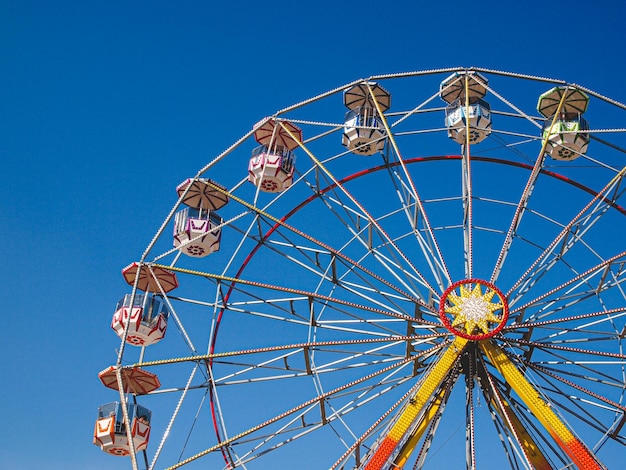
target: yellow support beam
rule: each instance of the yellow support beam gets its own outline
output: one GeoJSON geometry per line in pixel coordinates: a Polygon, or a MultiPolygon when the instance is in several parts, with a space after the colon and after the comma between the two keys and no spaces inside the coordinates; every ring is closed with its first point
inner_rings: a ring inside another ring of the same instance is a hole
{"type": "Polygon", "coordinates": [[[516,440],[520,446],[524,455],[535,470],[553,470],[552,466],[543,454],[510,405],[495,386],[492,382],[490,378],[485,378],[485,382],[489,382],[492,396],[488,398],[495,411],[500,415],[508,428],[513,434],[516,440]]]}
{"type": "Polygon", "coordinates": [[[559,446],[572,460],[579,470],[606,470],[591,451],[573,433],[563,422],[552,409],[550,404],[545,401],[542,396],[524,376],[517,367],[508,357],[503,350],[487,339],[479,344],[481,349],[507,382],[548,432],[559,446]]]}
{"type": "Polygon", "coordinates": [[[528,458],[532,464],[534,469],[539,470],[552,470],[553,467],[550,464],[519,419],[510,406],[502,397],[500,397],[502,401],[502,413],[507,417],[505,421],[516,437],[518,441],[523,448],[523,452],[528,458]]]}
{"type": "Polygon", "coordinates": [[[492,408],[502,419],[505,425],[513,435],[520,447],[528,463],[534,470],[550,470],[554,469],[526,429],[524,425],[515,412],[513,408],[505,398],[486,369],[484,361],[480,360],[478,364],[477,375],[480,380],[483,393],[486,399],[490,404],[492,408]]]}
{"type": "Polygon", "coordinates": [[[466,345],[468,340],[457,336],[425,376],[422,383],[379,444],[370,459],[366,462],[365,470],[381,470],[389,461],[392,454],[402,441],[404,436],[415,423],[422,411],[426,407],[449,372],[454,366],[466,345]]]}
{"type": "Polygon", "coordinates": [[[415,430],[407,441],[402,447],[392,466],[393,469],[403,469],[413,451],[432,421],[439,411],[444,401],[444,397],[446,393],[446,387],[441,387],[423,416],[415,430]]]}

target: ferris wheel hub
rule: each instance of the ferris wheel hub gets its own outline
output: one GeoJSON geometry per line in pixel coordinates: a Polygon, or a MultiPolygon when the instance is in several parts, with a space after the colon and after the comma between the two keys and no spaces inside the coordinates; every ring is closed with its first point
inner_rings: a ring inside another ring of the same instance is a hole
{"type": "Polygon", "coordinates": [[[439,312],[440,317],[445,327],[455,335],[470,340],[476,341],[490,338],[500,332],[506,323],[509,313],[507,300],[502,292],[492,283],[478,279],[466,279],[454,283],[445,291],[441,298],[439,312]]]}

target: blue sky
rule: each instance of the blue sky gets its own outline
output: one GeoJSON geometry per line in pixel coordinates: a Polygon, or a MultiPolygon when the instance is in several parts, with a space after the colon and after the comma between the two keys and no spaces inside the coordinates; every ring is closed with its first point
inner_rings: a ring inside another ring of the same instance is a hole
{"type": "Polygon", "coordinates": [[[3,426],[0,435],[0,465],[4,468],[127,468],[127,461],[104,455],[90,442],[97,406],[115,398],[98,381],[97,372],[114,362],[118,341],[108,326],[115,303],[127,289],[119,270],[139,257],[169,208],[174,187],[239,138],[259,119],[291,104],[356,79],[372,75],[442,67],[473,66],[553,77],[578,83],[626,103],[623,19],[626,9],[621,2],[405,2],[238,2],[166,1],[101,2],[0,0],[0,222],[2,226],[4,325],[0,332],[4,359],[0,367],[3,426]]]}

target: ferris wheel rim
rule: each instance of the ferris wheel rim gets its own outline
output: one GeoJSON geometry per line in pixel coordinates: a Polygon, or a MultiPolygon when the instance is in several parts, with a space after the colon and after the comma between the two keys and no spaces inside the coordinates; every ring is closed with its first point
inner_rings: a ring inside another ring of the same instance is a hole
{"type": "MultiPolygon", "coordinates": [[[[280,218],[280,222],[285,222],[308,204],[317,199],[338,185],[357,179],[362,176],[401,165],[398,161],[364,169],[344,177],[340,181],[328,185],[294,206],[293,208],[280,218]]],[[[264,240],[272,234],[281,224],[276,222],[264,235],[254,248],[247,255],[245,261],[241,264],[225,297],[225,302],[227,302],[238,278],[242,275],[247,265],[251,260],[258,249],[262,247],[264,240]]],[[[579,182],[548,169],[542,168],[540,173],[572,186],[594,197],[600,196],[600,193],[579,182]]],[[[462,161],[463,155],[432,155],[406,159],[404,163],[409,165],[428,162],[441,161],[462,161]]],[[[532,171],[532,165],[500,158],[477,155],[473,155],[472,160],[510,166],[532,171]]],[[[483,335],[466,335],[455,333],[462,337],[473,341],[477,341],[499,336],[505,326],[506,320],[501,323],[493,334],[483,335]]],[[[626,209],[612,201],[604,199],[607,204],[622,215],[626,215],[626,209]]],[[[213,385],[210,396],[214,425],[218,425],[219,420],[213,413],[218,412],[214,407],[213,400],[215,391],[213,385]]],[[[217,332],[213,337],[211,345],[211,352],[214,352],[218,336],[217,332]]],[[[447,290],[469,281],[465,279],[454,282],[447,290]]],[[[216,327],[216,333],[222,319],[222,314],[225,309],[221,309],[218,319],[218,323],[216,327]]],[[[219,441],[221,440],[218,427],[215,431],[219,441]]],[[[485,285],[492,286],[489,281],[479,281],[485,285]]],[[[235,465],[234,460],[226,460],[230,464],[235,465]]],[[[445,327],[447,322],[442,322],[441,326],[445,327]]],[[[506,317],[508,319],[508,305],[506,317]]]]}
{"type": "MultiPolygon", "coordinates": [[[[241,462],[244,467],[246,459],[240,461],[236,453],[231,454],[232,444],[238,444],[238,435],[225,438],[220,437],[220,429],[223,429],[224,435],[227,436],[224,419],[224,415],[219,407],[219,403],[216,402],[218,393],[217,383],[213,381],[212,368],[214,361],[213,354],[215,353],[220,331],[220,326],[224,318],[223,316],[225,311],[229,310],[228,303],[235,289],[245,285],[246,280],[242,278],[244,272],[252,261],[257,252],[262,248],[264,242],[271,238],[272,234],[294,215],[305,209],[307,205],[321,198],[332,190],[344,184],[357,179],[362,176],[370,175],[382,170],[398,167],[400,165],[412,165],[417,163],[451,161],[463,161],[464,156],[461,154],[449,154],[433,155],[416,157],[404,159],[398,155],[401,161],[395,161],[376,166],[369,165],[368,168],[357,171],[347,176],[343,176],[337,181],[328,184],[323,188],[318,188],[315,193],[303,199],[289,210],[282,211],[280,218],[270,218],[269,221],[274,222],[261,236],[253,247],[249,250],[242,250],[245,257],[243,262],[239,263],[237,272],[234,276],[227,279],[224,275],[222,280],[228,283],[229,287],[226,293],[223,297],[223,306],[218,309],[215,325],[211,330],[211,335],[209,343],[209,353],[204,360],[209,376],[206,383],[206,390],[208,393],[211,412],[211,417],[216,435],[218,444],[212,448],[211,452],[216,452],[221,451],[223,458],[227,465],[237,467],[241,462]],[[245,251],[248,251],[247,256],[245,251]]],[[[573,86],[588,93],[590,96],[595,97],[626,110],[626,106],[620,104],[601,95],[580,86],[569,84],[563,81],[528,75],[486,69],[474,67],[468,68],[455,67],[457,68],[437,69],[423,71],[402,73],[398,74],[376,75],[366,79],[354,81],[347,85],[332,90],[279,111],[271,118],[265,119],[274,119],[278,122],[278,116],[281,116],[293,110],[304,106],[318,99],[319,97],[337,93],[346,90],[349,85],[356,85],[365,83],[369,83],[373,80],[382,80],[404,77],[412,77],[426,75],[431,75],[455,72],[483,72],[507,77],[527,79],[559,85],[573,86]]],[[[521,369],[524,367],[524,362],[519,358],[514,357],[519,351],[523,351],[524,344],[529,347],[546,348],[545,343],[554,346],[554,357],[557,358],[559,353],[565,354],[568,353],[587,353],[582,349],[578,349],[573,346],[559,346],[558,341],[531,344],[530,340],[525,343],[523,338],[519,340],[510,340],[507,335],[515,330],[514,325],[506,325],[509,311],[507,304],[506,314],[506,318],[493,330],[484,335],[478,334],[459,334],[455,333],[454,329],[446,325],[446,321],[442,318],[438,328],[447,328],[448,332],[463,339],[466,339],[476,343],[480,341],[488,340],[496,345],[509,348],[503,353],[511,355],[510,361],[521,369]]],[[[539,174],[545,175],[556,181],[569,185],[576,189],[588,194],[597,199],[608,207],[611,211],[615,211],[622,215],[626,215],[626,209],[618,203],[619,199],[610,199],[606,194],[601,191],[597,191],[586,185],[548,168],[540,167],[539,174]]],[[[482,162],[492,164],[498,164],[507,165],[529,171],[533,172],[533,166],[523,162],[493,157],[471,154],[471,162],[482,162]]],[[[535,371],[544,378],[553,374],[552,379],[555,383],[559,380],[575,377],[575,372],[580,370],[566,373],[559,371],[558,367],[552,368],[539,367],[541,364],[531,361],[529,355],[527,367],[531,368],[536,364],[538,367],[535,371]]],[[[546,328],[541,332],[548,335],[553,324],[556,329],[559,325],[556,319],[552,324],[543,307],[539,310],[540,314],[533,318],[531,323],[525,323],[546,328]]],[[[596,317],[603,315],[610,319],[615,314],[616,319],[625,312],[619,309],[609,309],[608,311],[592,313],[581,315],[577,318],[588,320],[585,325],[591,325],[596,317]]],[[[251,131],[212,162],[199,172],[194,181],[199,178],[207,170],[211,167],[214,162],[229,154],[231,150],[246,138],[251,136],[254,131],[251,131]]],[[[318,369],[314,366],[313,377],[317,392],[318,398],[327,396],[321,390],[322,385],[318,369]],[[320,388],[317,389],[318,383],[320,388]]],[[[434,282],[433,287],[427,286],[429,290],[434,291],[438,289],[439,298],[445,298],[449,288],[445,289],[440,285],[434,282]]],[[[465,282],[478,279],[470,275],[459,281],[452,282],[450,278],[448,283],[457,286],[465,282]]],[[[154,245],[154,241],[161,235],[158,233],[144,253],[142,259],[142,263],[154,245]]],[[[167,265],[160,265],[157,258],[155,263],[147,263],[158,268],[168,269],[167,265]]],[[[267,452],[281,446],[289,441],[288,437],[284,442],[280,442],[275,447],[271,447],[263,452],[267,452]]],[[[230,193],[226,187],[222,187],[221,195],[229,197],[230,193]]],[[[515,306],[515,309],[510,312],[519,313],[526,305],[515,306]]],[[[626,257],[625,252],[614,256],[618,261],[626,257]]],[[[250,214],[253,214],[256,208],[256,198],[250,209],[250,214]]],[[[622,360],[624,356],[616,353],[614,356],[607,355],[606,357],[612,357],[622,360]]],[[[440,310],[444,303],[440,300],[440,309],[434,309],[441,317],[440,310]]],[[[318,293],[320,286],[311,289],[311,292],[318,293]]],[[[441,131],[441,129],[431,129],[423,132],[430,132],[441,131]]],[[[496,283],[493,284],[489,281],[481,281],[483,282],[494,286],[495,288],[496,283]]],[[[623,392],[618,401],[622,403],[624,396],[623,392]]],[[[319,331],[316,326],[313,330],[316,336],[319,331]]],[[[622,350],[622,344],[621,340],[617,340],[619,343],[619,349],[622,350]]],[[[458,377],[454,381],[450,381],[453,385],[457,383],[458,377]]],[[[176,205],[169,216],[170,218],[176,209],[176,205]]],[[[586,282],[588,279],[584,276],[581,282],[586,282]]],[[[501,205],[505,200],[495,201],[501,205]]],[[[164,228],[168,221],[166,220],[160,230],[164,228]]],[[[174,298],[174,296],[168,294],[164,297],[174,298]]],[[[302,138],[293,140],[302,143],[302,138]]],[[[499,354],[503,351],[496,351],[491,354],[499,354]]],[[[215,277],[218,283],[221,282],[219,277],[215,277]]],[[[407,175],[410,185],[412,183],[408,174],[407,175]]],[[[336,132],[336,129],[327,132],[329,133],[336,132]]],[[[454,278],[463,278],[463,276],[454,276],[454,278]]],[[[539,340],[544,341],[545,337],[540,337],[539,340]]],[[[357,438],[355,445],[361,442],[357,438]]],[[[280,300],[276,295],[273,300],[280,300]]],[[[593,391],[591,386],[586,391],[593,391]]],[[[176,272],[177,268],[172,268],[172,271],[176,272]]],[[[257,212],[258,217],[263,212],[257,212]]],[[[442,349],[444,343],[439,343],[442,349]]],[[[390,239],[392,245],[395,240],[390,239]]],[[[613,402],[606,402],[613,406],[613,402]]],[[[389,214],[385,214],[384,217],[389,217],[389,214]]],[[[576,386],[575,379],[572,385],[576,386]]],[[[610,266],[611,258],[607,264],[610,266]]],[[[562,289],[563,284],[557,288],[562,289]]],[[[374,97],[374,105],[377,101],[374,97]]],[[[396,338],[399,340],[406,340],[401,338],[396,338]]],[[[315,344],[309,340],[309,344],[315,344]]],[[[395,134],[391,131],[390,136],[395,134]]],[[[554,361],[558,363],[558,358],[554,361]]],[[[552,386],[548,384],[548,389],[552,386]]],[[[564,394],[563,398],[568,398],[564,394]]],[[[509,395],[507,399],[512,399],[509,395]]],[[[300,124],[297,120],[293,121],[300,124]]],[[[388,132],[391,128],[387,127],[388,132]]],[[[338,461],[333,468],[340,462],[338,461]]],[[[340,247],[338,251],[343,250],[340,247]]],[[[599,258],[604,261],[605,258],[599,258]]],[[[518,331],[521,328],[517,326],[518,331]]],[[[373,220],[378,221],[374,217],[373,220]]],[[[557,320],[562,322],[565,320],[557,320]]],[[[593,364],[590,360],[589,364],[593,364]]],[[[450,369],[449,373],[453,373],[450,369]]],[[[613,424],[618,424],[617,421],[613,424]]],[[[331,293],[330,296],[335,295],[331,293]]],[[[172,265],[177,261],[175,260],[172,265]]]]}

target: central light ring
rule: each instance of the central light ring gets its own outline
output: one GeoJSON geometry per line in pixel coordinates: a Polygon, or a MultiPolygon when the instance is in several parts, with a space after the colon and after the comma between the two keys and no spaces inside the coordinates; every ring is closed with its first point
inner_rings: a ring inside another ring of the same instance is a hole
{"type": "Polygon", "coordinates": [[[479,279],[471,278],[455,282],[446,289],[441,298],[439,308],[439,315],[442,322],[447,329],[455,335],[470,340],[477,341],[490,338],[499,333],[507,322],[509,314],[508,302],[504,295],[496,286],[489,282],[479,279]]]}

